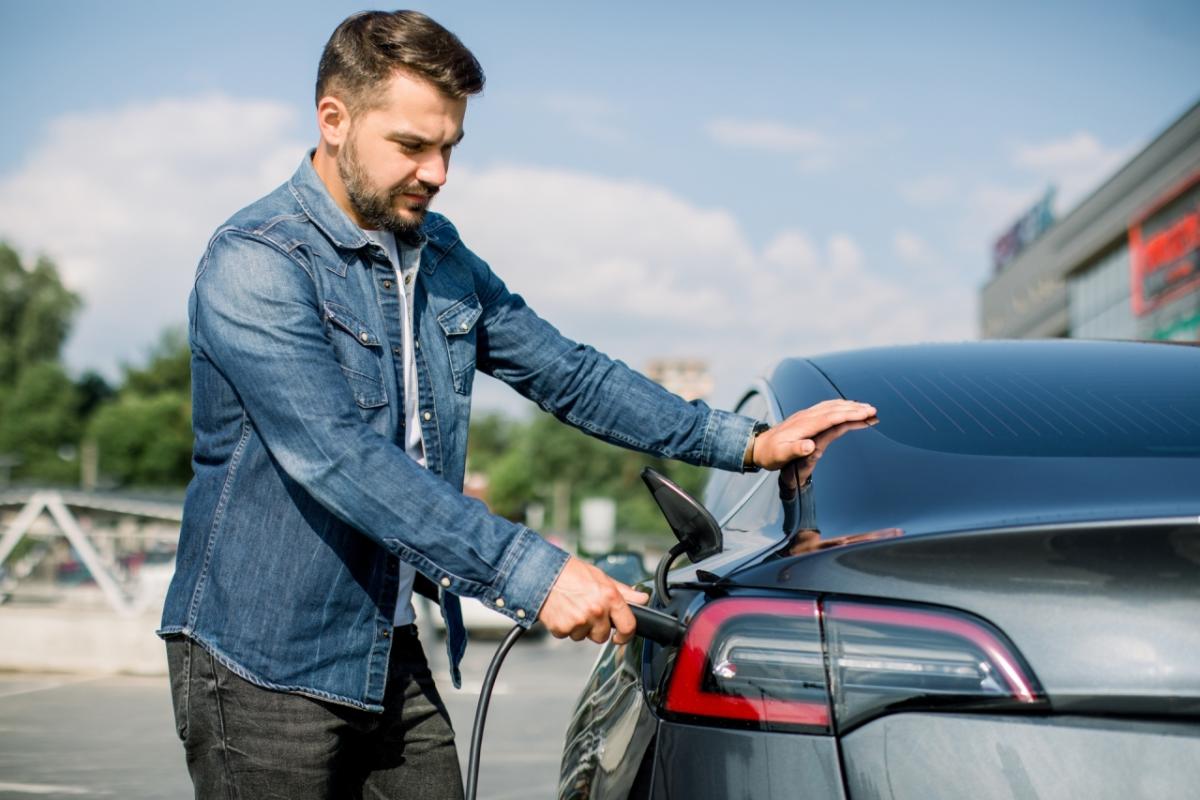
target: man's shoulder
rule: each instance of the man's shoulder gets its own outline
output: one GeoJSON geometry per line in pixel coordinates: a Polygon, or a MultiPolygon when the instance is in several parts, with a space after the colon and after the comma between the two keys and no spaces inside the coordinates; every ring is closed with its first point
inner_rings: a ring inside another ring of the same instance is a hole
{"type": "Polygon", "coordinates": [[[288,184],[284,183],[274,190],[236,212],[218,228],[217,233],[230,232],[243,234],[250,238],[260,239],[290,248],[297,241],[311,235],[315,229],[309,216],[297,201],[288,184]]]}

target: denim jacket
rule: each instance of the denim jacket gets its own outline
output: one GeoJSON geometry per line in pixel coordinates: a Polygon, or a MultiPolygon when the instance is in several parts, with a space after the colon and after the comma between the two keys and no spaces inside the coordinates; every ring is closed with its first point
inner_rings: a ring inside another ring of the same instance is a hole
{"type": "Polygon", "coordinates": [[[401,559],[439,588],[454,684],[466,641],[457,596],[472,596],[526,626],[531,625],[568,555],[525,527],[492,515],[480,501],[462,495],[472,383],[476,369],[497,377],[556,417],[608,442],[693,463],[739,470],[753,421],[674,396],[621,363],[566,338],[539,317],[461,242],[454,226],[440,214],[427,214],[413,319],[426,470],[405,455],[399,298],[389,258],[336,205],[312,166],[310,154],[287,183],[234,216],[216,231],[198,267],[188,307],[193,381],[194,477],[188,487],[177,559],[159,634],[191,636],[237,674],[263,687],[296,692],[373,711],[381,711],[401,559]]]}

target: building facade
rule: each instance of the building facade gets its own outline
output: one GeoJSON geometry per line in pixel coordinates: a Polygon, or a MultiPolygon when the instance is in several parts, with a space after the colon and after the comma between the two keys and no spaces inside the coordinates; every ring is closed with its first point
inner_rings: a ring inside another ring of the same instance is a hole
{"type": "Polygon", "coordinates": [[[1050,221],[1045,198],[996,243],[995,273],[982,290],[980,309],[983,338],[1042,338],[1053,337],[1200,341],[1200,105],[1196,104],[1061,220],[1050,221]]]}

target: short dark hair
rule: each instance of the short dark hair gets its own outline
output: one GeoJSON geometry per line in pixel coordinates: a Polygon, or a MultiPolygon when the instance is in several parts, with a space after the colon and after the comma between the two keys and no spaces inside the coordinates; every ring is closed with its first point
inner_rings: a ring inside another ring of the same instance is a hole
{"type": "Polygon", "coordinates": [[[482,92],[485,81],[482,67],[474,56],[454,34],[426,15],[411,9],[391,12],[375,11],[360,12],[345,19],[333,32],[322,53],[316,83],[316,102],[331,94],[342,100],[352,112],[371,107],[377,102],[382,84],[400,69],[426,80],[447,97],[459,99],[482,92]]]}

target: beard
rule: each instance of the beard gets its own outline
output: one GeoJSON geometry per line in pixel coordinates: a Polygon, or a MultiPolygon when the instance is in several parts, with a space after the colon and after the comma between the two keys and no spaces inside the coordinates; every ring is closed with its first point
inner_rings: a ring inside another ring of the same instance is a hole
{"type": "Polygon", "coordinates": [[[375,186],[366,170],[358,159],[352,134],[339,149],[336,160],[338,172],[346,191],[351,207],[367,229],[388,231],[408,242],[416,238],[424,218],[428,202],[413,204],[402,195],[422,195],[430,199],[437,193],[438,188],[419,181],[384,189],[375,186]],[[397,209],[398,202],[409,212],[405,217],[397,209]]]}

